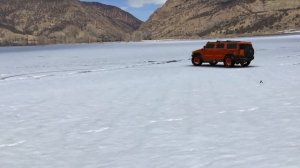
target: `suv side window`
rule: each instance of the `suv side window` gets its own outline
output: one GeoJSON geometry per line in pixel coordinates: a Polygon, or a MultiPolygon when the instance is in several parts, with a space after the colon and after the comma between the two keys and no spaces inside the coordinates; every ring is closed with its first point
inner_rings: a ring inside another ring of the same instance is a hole
{"type": "Polygon", "coordinates": [[[223,44],[225,43],[218,43],[217,46],[218,49],[223,49],[225,45],[223,44]]]}
{"type": "Polygon", "coordinates": [[[235,43],[229,43],[228,45],[227,43],[227,48],[230,49],[237,49],[237,44],[235,43]]]}
{"type": "Polygon", "coordinates": [[[206,47],[204,47],[208,49],[212,49],[216,46],[215,45],[214,43],[207,43],[206,47]]]}

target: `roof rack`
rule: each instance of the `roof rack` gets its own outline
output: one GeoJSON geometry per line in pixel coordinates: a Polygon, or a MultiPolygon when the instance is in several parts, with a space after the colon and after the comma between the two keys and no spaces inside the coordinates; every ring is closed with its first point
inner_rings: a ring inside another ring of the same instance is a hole
{"type": "Polygon", "coordinates": [[[224,42],[241,42],[239,41],[235,41],[231,40],[221,41],[217,40],[219,41],[215,41],[219,43],[224,42]]]}

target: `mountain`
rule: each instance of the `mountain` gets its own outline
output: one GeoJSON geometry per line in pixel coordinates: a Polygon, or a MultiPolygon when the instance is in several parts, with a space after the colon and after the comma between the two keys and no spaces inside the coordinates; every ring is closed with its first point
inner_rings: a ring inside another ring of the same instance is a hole
{"type": "Polygon", "coordinates": [[[62,43],[93,42],[114,41],[119,41],[128,40],[132,32],[138,28],[142,22],[130,14],[116,7],[99,3],[81,2],[78,0],[0,0],[0,43],[3,45],[16,45],[62,43]]]}
{"type": "Polygon", "coordinates": [[[154,12],[148,21],[142,24],[139,30],[144,33],[144,38],[153,39],[176,38],[174,39],[187,38],[212,37],[239,36],[277,34],[286,30],[300,30],[300,0],[229,0],[169,0],[160,8],[154,12]]]}

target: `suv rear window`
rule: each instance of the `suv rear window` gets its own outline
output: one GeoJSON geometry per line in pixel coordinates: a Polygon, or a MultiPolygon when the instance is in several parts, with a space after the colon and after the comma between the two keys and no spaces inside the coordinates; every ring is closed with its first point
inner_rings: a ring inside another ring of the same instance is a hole
{"type": "Polygon", "coordinates": [[[232,44],[227,44],[227,48],[230,49],[236,49],[237,48],[237,44],[235,43],[230,43],[232,44]]]}
{"type": "Polygon", "coordinates": [[[204,48],[209,48],[210,49],[215,47],[215,44],[213,43],[209,43],[205,45],[207,46],[204,48]]]}
{"type": "Polygon", "coordinates": [[[240,47],[240,49],[246,49],[244,48],[248,47],[252,48],[252,45],[248,44],[241,44],[240,47]]]}

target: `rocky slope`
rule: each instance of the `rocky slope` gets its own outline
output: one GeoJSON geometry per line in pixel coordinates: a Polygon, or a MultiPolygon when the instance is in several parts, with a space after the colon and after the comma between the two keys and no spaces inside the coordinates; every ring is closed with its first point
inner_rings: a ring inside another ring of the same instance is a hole
{"type": "Polygon", "coordinates": [[[166,38],[187,38],[210,37],[238,36],[270,34],[279,33],[282,31],[293,29],[300,30],[300,0],[229,0],[168,0],[165,4],[152,15],[149,20],[142,25],[139,30],[143,32],[145,38],[157,39],[166,38]]]}
{"type": "Polygon", "coordinates": [[[79,0],[0,0],[0,43],[3,45],[9,45],[63,43],[90,42],[115,41],[124,40],[128,40],[132,32],[138,28],[142,22],[130,14],[116,7],[97,3],[80,2],[79,0]]]}

